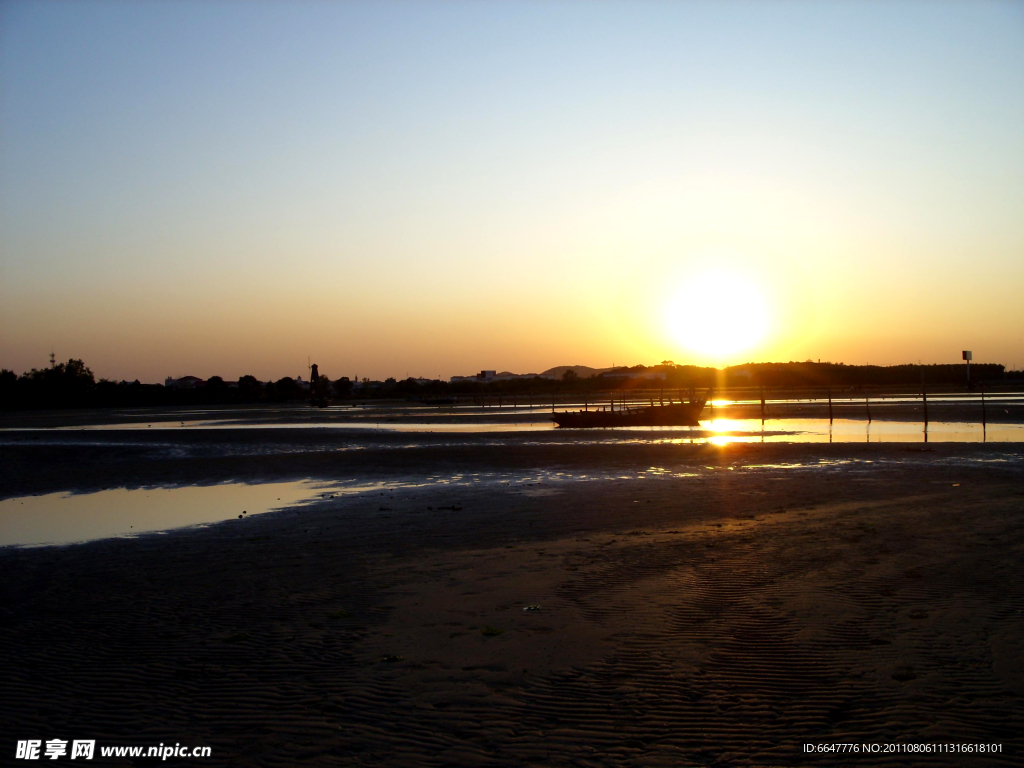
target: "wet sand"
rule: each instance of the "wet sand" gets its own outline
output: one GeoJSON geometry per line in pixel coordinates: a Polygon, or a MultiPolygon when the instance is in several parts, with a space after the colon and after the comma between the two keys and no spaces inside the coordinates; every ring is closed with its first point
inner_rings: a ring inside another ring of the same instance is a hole
{"type": "Polygon", "coordinates": [[[299,477],[433,478],[477,472],[487,481],[398,488],[196,530],[64,547],[0,551],[0,644],[6,668],[0,687],[5,759],[19,738],[95,738],[102,744],[209,744],[214,756],[196,765],[538,766],[545,765],[1019,765],[1024,757],[1024,451],[1020,446],[612,445],[445,443],[340,450],[325,436],[319,450],[251,445],[247,438],[194,437],[191,443],[52,445],[0,446],[2,495],[62,489],[299,477]],[[803,743],[1002,743],[996,755],[806,756],[803,743]]]}

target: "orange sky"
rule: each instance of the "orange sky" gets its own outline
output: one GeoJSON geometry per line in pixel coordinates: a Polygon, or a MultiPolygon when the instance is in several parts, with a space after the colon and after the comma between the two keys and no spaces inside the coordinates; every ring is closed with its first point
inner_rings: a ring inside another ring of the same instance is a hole
{"type": "Polygon", "coordinates": [[[451,376],[488,368],[526,373],[564,364],[730,363],[811,358],[852,363],[954,362],[969,348],[977,361],[1024,366],[1024,47],[1024,5],[1004,3],[779,4],[427,4],[6,4],[0,31],[0,365],[21,372],[49,359],[83,358],[98,376],[159,381],[168,376],[305,375],[307,354],[330,376],[451,376]]]}

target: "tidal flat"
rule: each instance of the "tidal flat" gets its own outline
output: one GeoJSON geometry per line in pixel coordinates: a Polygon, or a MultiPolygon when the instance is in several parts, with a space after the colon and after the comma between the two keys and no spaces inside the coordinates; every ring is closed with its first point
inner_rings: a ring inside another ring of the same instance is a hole
{"type": "Polygon", "coordinates": [[[0,498],[88,498],[106,492],[218,489],[223,515],[123,536],[82,530],[81,543],[0,549],[0,642],[7,671],[0,683],[0,714],[9,748],[24,738],[96,738],[98,745],[175,743],[212,746],[202,765],[532,766],[547,765],[866,765],[863,755],[808,755],[806,743],[1001,744],[999,753],[943,755],[893,752],[871,755],[871,765],[1020,765],[1024,738],[1024,445],[1012,442],[852,443],[738,442],[531,432],[439,433],[240,425],[232,429],[9,430],[0,441],[0,498]],[[268,488],[270,484],[309,484],[308,492],[239,516],[232,490],[268,488]]]}

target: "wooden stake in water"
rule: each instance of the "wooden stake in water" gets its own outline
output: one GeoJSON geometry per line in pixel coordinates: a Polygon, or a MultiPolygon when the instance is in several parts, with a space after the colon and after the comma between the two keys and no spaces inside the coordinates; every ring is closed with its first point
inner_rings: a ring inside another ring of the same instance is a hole
{"type": "MultiPolygon", "coordinates": [[[[828,393],[828,404],[829,416],[830,426],[833,422],[833,411],[832,404],[831,391],[829,388],[828,393]]],[[[831,431],[830,433],[830,443],[831,441],[831,431]]]]}
{"type": "Polygon", "coordinates": [[[985,395],[982,387],[981,392],[982,417],[983,429],[986,425],[986,410],[985,395]]]}
{"type": "Polygon", "coordinates": [[[866,395],[865,398],[866,407],[867,415],[867,420],[869,424],[872,421],[870,409],[869,399],[866,395]]]}

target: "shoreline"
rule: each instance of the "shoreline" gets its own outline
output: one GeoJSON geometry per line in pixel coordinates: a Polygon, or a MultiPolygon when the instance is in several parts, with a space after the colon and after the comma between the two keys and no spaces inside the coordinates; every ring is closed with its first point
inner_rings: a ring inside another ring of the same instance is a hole
{"type": "MultiPolygon", "coordinates": [[[[343,428],[348,425],[420,423],[429,424],[499,424],[536,423],[549,421],[550,408],[542,403],[530,408],[506,403],[502,406],[463,405],[455,407],[430,407],[403,401],[380,401],[366,404],[336,404],[324,409],[314,409],[305,404],[226,406],[180,406],[174,407],[0,412],[0,431],[66,429],[128,425],[139,428],[148,423],[166,424],[165,429],[175,430],[177,421],[196,422],[189,430],[200,429],[208,422],[235,423],[246,426],[298,425],[343,428]]],[[[1024,422],[1024,394],[988,396],[984,410],[977,394],[946,399],[940,394],[928,401],[928,422],[981,422],[983,417],[991,424],[1024,422]]],[[[873,421],[924,423],[924,409],[920,400],[901,394],[873,395],[867,405],[864,399],[835,400],[831,413],[836,420],[867,421],[869,407],[873,421]]],[[[830,418],[828,405],[820,401],[793,400],[774,402],[768,399],[764,418],[774,420],[830,418]]],[[[706,406],[701,419],[761,419],[761,408],[757,401],[706,406]]],[[[558,411],[583,409],[581,400],[555,404],[558,411]]],[[[590,401],[590,407],[601,407],[601,401],[590,401]]],[[[638,399],[633,404],[642,406],[644,401],[638,399]]]]}

